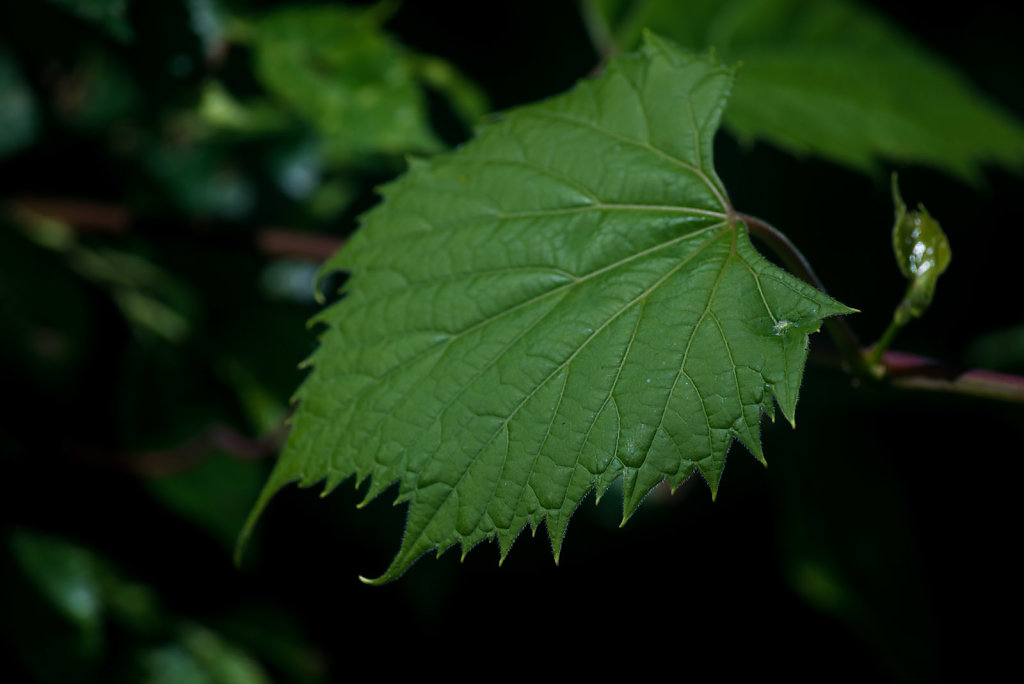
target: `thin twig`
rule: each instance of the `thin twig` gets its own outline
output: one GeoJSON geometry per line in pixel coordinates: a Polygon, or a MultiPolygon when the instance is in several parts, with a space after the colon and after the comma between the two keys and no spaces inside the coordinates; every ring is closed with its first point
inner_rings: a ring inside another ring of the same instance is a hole
{"type": "Polygon", "coordinates": [[[264,228],[257,231],[255,241],[258,250],[265,255],[272,257],[281,257],[300,258],[319,263],[325,262],[338,251],[345,241],[341,238],[291,229],[264,228]]]}
{"type": "Polygon", "coordinates": [[[182,473],[199,465],[217,451],[237,460],[259,460],[275,455],[283,444],[287,429],[283,423],[261,437],[250,437],[225,424],[213,425],[188,441],[167,448],[136,452],[120,452],[72,444],[69,450],[77,457],[94,465],[124,472],[147,479],[169,477],[182,473]]]}
{"type": "MultiPolygon", "coordinates": [[[[895,387],[946,392],[983,397],[1012,402],[1024,403],[1024,377],[977,369],[970,370],[958,369],[934,360],[900,351],[886,351],[874,356],[871,349],[863,349],[855,334],[842,317],[828,317],[823,323],[843,357],[846,370],[858,378],[871,378],[885,382],[895,387]]],[[[823,293],[827,293],[823,285],[802,253],[785,235],[769,224],[755,217],[744,214],[736,214],[745,223],[751,233],[766,243],[793,273],[823,293]]],[[[890,337],[895,331],[886,331],[890,337]]]]}
{"type": "Polygon", "coordinates": [[[130,213],[119,205],[95,201],[65,198],[51,198],[31,196],[23,196],[11,199],[10,203],[16,211],[23,211],[55,219],[67,224],[80,232],[93,232],[118,235],[128,232],[134,220],[130,213]]]}
{"type": "MultiPolygon", "coordinates": [[[[138,227],[138,220],[130,211],[118,205],[88,200],[26,196],[10,198],[7,202],[15,214],[24,213],[45,217],[59,221],[78,233],[101,233],[111,235],[125,235],[138,227]]],[[[306,231],[280,227],[260,227],[253,232],[253,240],[256,249],[267,257],[303,259],[317,263],[322,263],[332,256],[344,243],[344,238],[306,231]]]]}
{"type": "Polygon", "coordinates": [[[592,76],[600,74],[608,60],[619,51],[610,27],[601,10],[596,5],[594,0],[579,0],[580,15],[592,45],[599,58],[597,63],[591,72],[592,76]]]}

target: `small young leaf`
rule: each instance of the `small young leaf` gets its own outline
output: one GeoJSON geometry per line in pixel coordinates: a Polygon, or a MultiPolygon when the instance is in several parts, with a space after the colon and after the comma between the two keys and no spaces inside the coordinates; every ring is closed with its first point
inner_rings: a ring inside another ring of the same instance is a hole
{"type": "Polygon", "coordinates": [[[918,210],[909,212],[899,192],[895,174],[892,180],[892,191],[895,210],[895,220],[893,230],[893,245],[895,257],[901,272],[910,283],[905,299],[909,315],[919,318],[930,305],[939,276],[947,269],[951,259],[951,250],[948,240],[939,223],[927,211],[923,205],[918,204],[918,210]]]}
{"type": "Polygon", "coordinates": [[[825,317],[851,311],[757,255],[712,166],[712,143],[734,74],[710,56],[696,57],[664,40],[649,36],[640,53],[616,58],[600,78],[582,83],[566,95],[513,111],[454,153],[415,163],[404,177],[382,189],[385,201],[365,216],[363,227],[325,267],[350,271],[346,297],[314,319],[325,327],[310,363],[314,368],[300,390],[289,442],[253,512],[242,539],[274,493],[290,481],[305,487],[326,478],[325,493],[353,474],[357,484],[371,477],[364,504],[398,481],[398,502],[409,502],[408,524],[399,554],[375,584],[394,580],[423,553],[498,538],[502,560],[525,525],[546,524],[557,561],[569,516],[592,489],[601,496],[615,479],[622,477],[624,522],[652,487],[667,478],[674,488],[698,471],[716,493],[729,447],[737,438],[761,461],[759,418],[777,402],[792,422],[810,334],[825,317]]]}

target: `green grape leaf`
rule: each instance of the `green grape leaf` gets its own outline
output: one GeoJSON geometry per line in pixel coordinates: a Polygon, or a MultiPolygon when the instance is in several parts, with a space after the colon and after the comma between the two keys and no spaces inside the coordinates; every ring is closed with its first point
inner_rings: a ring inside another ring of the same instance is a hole
{"type": "Polygon", "coordinates": [[[712,142],[733,78],[733,71],[651,35],[639,53],[613,59],[604,75],[551,100],[512,111],[453,153],[414,163],[405,176],[383,188],[384,202],[364,216],[363,227],[324,268],[350,271],[345,297],[313,320],[324,326],[309,376],[301,387],[288,443],[250,517],[243,539],[272,495],[292,480],[305,487],[326,478],[325,493],[353,475],[357,484],[369,479],[364,504],[398,481],[398,502],[410,502],[402,549],[376,584],[394,580],[423,553],[461,544],[464,553],[484,539],[498,538],[502,561],[522,528],[545,521],[557,562],[569,517],[592,489],[600,496],[621,476],[624,523],[650,489],[667,477],[673,488],[698,471],[716,493],[729,447],[736,438],[761,460],[760,413],[773,414],[772,396],[792,422],[810,334],[819,329],[823,317],[851,311],[776,267],[756,253],[712,166],[712,142]]]}
{"type": "Polygon", "coordinates": [[[812,153],[866,172],[874,172],[879,159],[933,166],[973,182],[979,177],[979,165],[989,163],[1024,169],[1024,127],[978,90],[955,68],[861,3],[838,0],[691,0],[684,2],[657,0],[629,5],[605,0],[594,5],[618,27],[616,34],[624,46],[637,41],[642,25],[659,32],[694,50],[712,46],[722,59],[743,62],[725,117],[725,128],[742,139],[761,139],[795,153],[812,153]]]}

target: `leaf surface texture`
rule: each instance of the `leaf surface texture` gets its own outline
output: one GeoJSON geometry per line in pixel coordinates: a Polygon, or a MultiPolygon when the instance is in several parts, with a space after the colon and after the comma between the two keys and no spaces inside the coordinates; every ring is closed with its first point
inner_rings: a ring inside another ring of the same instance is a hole
{"type": "Polygon", "coordinates": [[[366,486],[366,502],[398,480],[398,502],[409,502],[408,522],[400,552],[378,582],[393,580],[423,553],[498,538],[503,559],[522,528],[545,521],[557,561],[568,519],[591,490],[601,496],[615,479],[622,477],[624,521],[653,486],[667,478],[674,487],[698,471],[716,492],[731,442],[738,439],[762,461],[758,420],[777,403],[792,421],[807,350],[807,334],[818,329],[823,317],[850,311],[757,255],[712,166],[712,142],[734,75],[711,57],[696,57],[661,39],[650,36],[640,53],[615,59],[602,77],[581,83],[566,95],[510,112],[453,153],[414,163],[406,176],[383,188],[384,202],[364,216],[363,226],[325,268],[350,271],[345,297],[315,319],[323,328],[310,374],[300,390],[290,439],[249,524],[278,489],[292,480],[306,486],[325,479],[327,492],[349,477],[366,486]]]}

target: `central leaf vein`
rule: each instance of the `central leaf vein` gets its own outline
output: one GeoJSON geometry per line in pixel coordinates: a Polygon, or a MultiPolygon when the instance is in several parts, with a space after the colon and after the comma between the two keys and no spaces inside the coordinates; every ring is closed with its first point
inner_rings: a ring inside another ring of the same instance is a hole
{"type": "Polygon", "coordinates": [[[604,136],[626,144],[644,149],[680,167],[693,174],[709,189],[725,212],[729,211],[730,205],[721,191],[718,187],[699,166],[694,165],[651,145],[647,142],[623,136],[585,120],[546,110],[523,110],[519,113],[537,117],[559,120],[576,125],[588,128],[604,136]]]}

